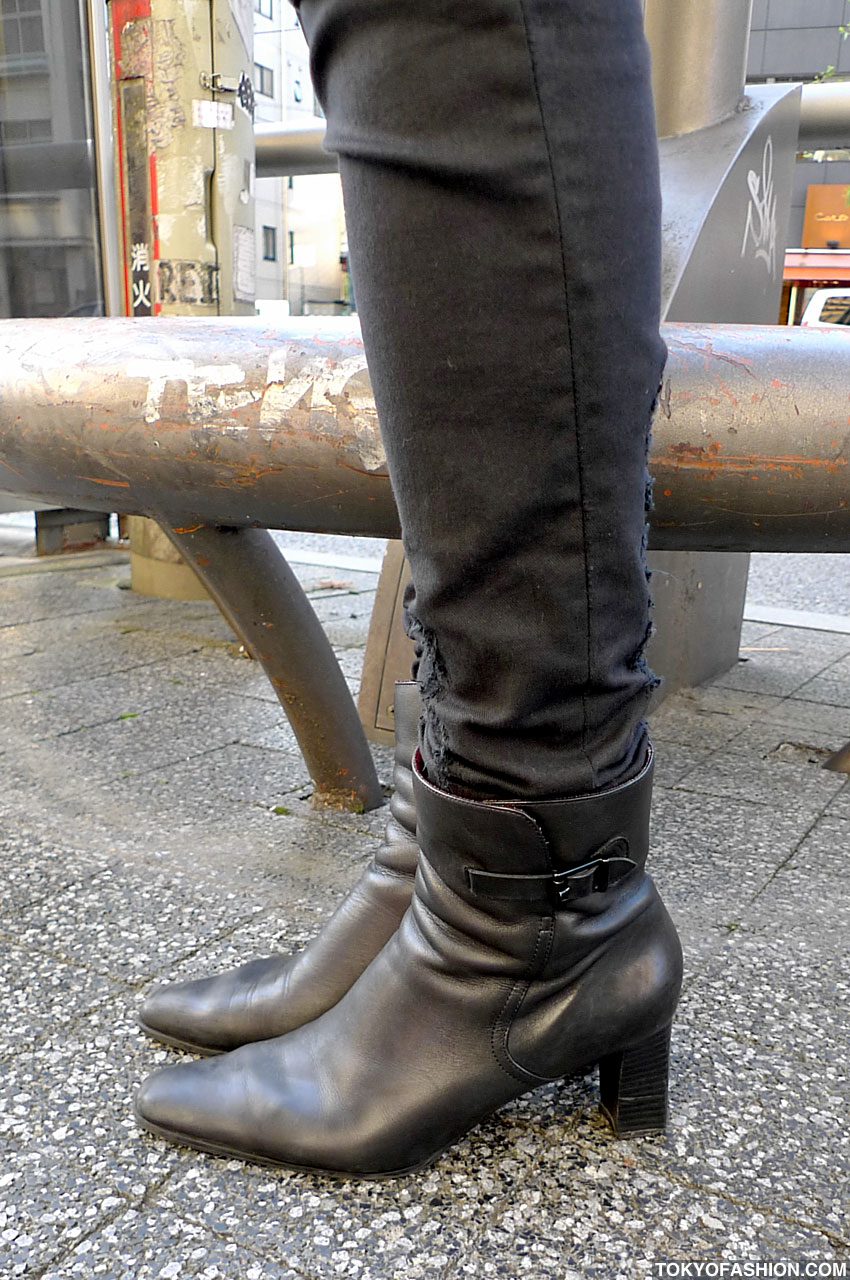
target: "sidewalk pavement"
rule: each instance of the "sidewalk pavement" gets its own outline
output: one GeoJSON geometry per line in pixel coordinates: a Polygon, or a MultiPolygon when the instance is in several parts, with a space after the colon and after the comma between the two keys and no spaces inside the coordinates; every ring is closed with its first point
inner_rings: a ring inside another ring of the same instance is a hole
{"type": "MultiPolygon", "coordinates": [[[[386,815],[316,814],[309,808],[310,780],[270,686],[211,605],[164,602],[132,594],[125,555],[110,551],[38,562],[8,550],[0,565],[0,846],[4,872],[0,917],[4,1017],[0,1029],[0,1276],[259,1280],[440,1280],[651,1276],[659,1260],[726,1259],[850,1262],[848,1028],[850,781],[820,766],[850,735],[850,635],[746,623],[740,665],[709,686],[670,698],[653,720],[659,759],[652,870],[682,933],[687,979],[674,1036],[671,1123],[666,1137],[616,1142],[596,1113],[592,1076],[543,1088],[501,1111],[425,1172],[384,1182],[336,1181],[207,1157],[142,1135],[132,1119],[131,1098],[139,1079],[176,1056],[138,1033],[134,1011],[153,982],[224,968],[265,951],[301,947],[351,883],[378,840],[386,815]]],[[[329,571],[297,565],[354,690],[376,581],[374,573],[329,571]]],[[[390,782],[390,752],[374,750],[382,782],[390,782]]]]}

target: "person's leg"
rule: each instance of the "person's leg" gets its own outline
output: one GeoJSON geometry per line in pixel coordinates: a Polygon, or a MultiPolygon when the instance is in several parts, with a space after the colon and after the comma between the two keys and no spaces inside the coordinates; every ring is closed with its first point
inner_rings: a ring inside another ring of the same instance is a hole
{"type": "Polygon", "coordinates": [[[355,293],[415,590],[409,617],[425,651],[418,672],[428,715],[422,752],[432,781],[483,796],[553,796],[600,787],[633,774],[644,752],[640,724],[650,680],[641,658],[649,619],[643,560],[646,438],[665,353],[659,338],[659,196],[654,118],[639,0],[385,0],[304,0],[300,15],[311,47],[316,87],[328,113],[328,145],[340,153],[355,293]]]}
{"type": "Polygon", "coordinates": [[[422,752],[414,768],[420,859],[413,901],[397,932],[337,1006],[291,1034],[154,1076],[140,1092],[136,1111],[146,1128],[190,1145],[302,1167],[381,1175],[418,1167],[496,1106],[546,1080],[600,1062],[604,1105],[621,1133],[663,1125],[667,1039],[682,972],[677,935],[645,871],[652,763],[641,718],[651,679],[642,661],[648,605],[643,556],[647,432],[663,356],[658,334],[658,201],[656,157],[639,0],[320,0],[303,0],[301,11],[333,146],[340,151],[354,273],[370,367],[415,586],[410,613],[427,713],[422,752]]]}

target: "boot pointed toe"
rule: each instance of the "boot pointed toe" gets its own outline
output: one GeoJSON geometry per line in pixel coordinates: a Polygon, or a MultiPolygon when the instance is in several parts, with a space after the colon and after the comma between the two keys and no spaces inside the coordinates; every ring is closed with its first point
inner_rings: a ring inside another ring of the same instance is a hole
{"type": "Polygon", "coordinates": [[[394,789],[383,842],[357,882],[318,935],[300,953],[271,955],[215,976],[166,985],[153,991],[141,1007],[138,1025],[145,1034],[168,1045],[204,1055],[216,1055],[252,1043],[278,1037],[321,1016],[343,996],[394,933],[410,901],[418,858],[411,761],[416,744],[420,705],[419,687],[414,681],[396,684],[395,699],[396,742],[393,777],[394,789]]]}

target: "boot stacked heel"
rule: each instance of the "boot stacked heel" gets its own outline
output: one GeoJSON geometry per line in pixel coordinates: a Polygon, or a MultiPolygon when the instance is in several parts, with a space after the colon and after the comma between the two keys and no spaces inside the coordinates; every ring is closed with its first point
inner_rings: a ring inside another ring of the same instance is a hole
{"type": "Polygon", "coordinates": [[[667,1120],[667,1101],[671,1028],[669,1024],[641,1044],[605,1057],[599,1062],[600,1109],[610,1122],[617,1137],[664,1132],[667,1120]]]}

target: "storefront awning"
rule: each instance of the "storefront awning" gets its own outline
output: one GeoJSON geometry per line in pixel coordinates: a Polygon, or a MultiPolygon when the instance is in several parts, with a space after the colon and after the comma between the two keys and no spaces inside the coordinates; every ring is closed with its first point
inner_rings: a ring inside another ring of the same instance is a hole
{"type": "Polygon", "coordinates": [[[786,250],[783,279],[786,281],[844,285],[850,285],[850,250],[786,250]]]}

